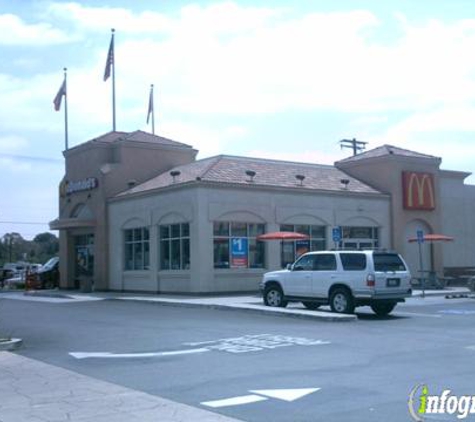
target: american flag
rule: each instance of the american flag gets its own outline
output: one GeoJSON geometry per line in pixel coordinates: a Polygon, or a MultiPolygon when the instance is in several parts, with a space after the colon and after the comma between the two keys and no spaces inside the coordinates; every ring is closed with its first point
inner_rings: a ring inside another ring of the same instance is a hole
{"type": "Polygon", "coordinates": [[[66,79],[65,79],[62,84],[55,97],[53,101],[55,111],[59,111],[61,107],[62,99],[66,94],[66,79]]]}
{"type": "Polygon", "coordinates": [[[112,34],[112,35],[108,52],[105,69],[104,74],[104,81],[105,81],[110,77],[111,73],[111,68],[114,64],[114,34],[112,34]]]}
{"type": "Polygon", "coordinates": [[[152,84],[150,91],[149,102],[148,107],[147,120],[146,122],[148,125],[150,117],[153,113],[154,109],[153,98],[153,86],[152,84]]]}

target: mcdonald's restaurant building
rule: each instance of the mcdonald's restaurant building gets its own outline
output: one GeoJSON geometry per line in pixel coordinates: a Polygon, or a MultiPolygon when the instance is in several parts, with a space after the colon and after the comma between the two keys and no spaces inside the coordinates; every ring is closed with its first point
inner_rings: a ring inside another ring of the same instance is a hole
{"type": "Polygon", "coordinates": [[[160,293],[206,293],[256,291],[263,273],[281,267],[306,251],[336,248],[386,248],[401,252],[415,277],[420,271],[419,244],[407,242],[420,231],[453,236],[454,242],[421,246],[422,269],[455,274],[475,267],[475,187],[464,183],[470,173],[441,169],[442,159],[387,144],[337,162],[332,166],[223,155],[200,159],[192,146],[141,131],[129,132],[110,132],[65,151],[66,173],[60,184],[59,215],[49,226],[60,233],[60,284],[62,288],[78,288],[82,279],[92,281],[94,290],[133,291],[160,293]],[[260,234],[275,231],[296,231],[309,235],[308,241],[258,241],[260,234]],[[335,238],[335,227],[342,238],[335,238]]]}

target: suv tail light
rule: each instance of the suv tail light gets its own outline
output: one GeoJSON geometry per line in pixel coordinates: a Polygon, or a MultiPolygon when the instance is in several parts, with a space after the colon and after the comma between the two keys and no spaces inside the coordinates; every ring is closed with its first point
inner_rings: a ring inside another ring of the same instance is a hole
{"type": "Polygon", "coordinates": [[[369,287],[375,287],[375,275],[371,273],[367,275],[366,281],[366,285],[369,287]]]}

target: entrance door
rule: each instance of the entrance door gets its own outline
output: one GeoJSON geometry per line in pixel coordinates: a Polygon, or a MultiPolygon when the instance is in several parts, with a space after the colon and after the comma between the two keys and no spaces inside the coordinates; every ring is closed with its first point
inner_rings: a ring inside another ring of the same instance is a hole
{"type": "Polygon", "coordinates": [[[74,240],[75,248],[76,259],[75,268],[75,277],[77,278],[86,276],[93,278],[94,274],[94,234],[88,234],[86,235],[75,236],[74,240]]]}

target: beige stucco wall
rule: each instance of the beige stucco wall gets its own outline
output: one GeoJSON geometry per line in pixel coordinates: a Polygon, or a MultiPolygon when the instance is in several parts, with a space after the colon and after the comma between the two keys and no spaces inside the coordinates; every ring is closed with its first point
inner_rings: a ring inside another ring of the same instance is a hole
{"type": "Polygon", "coordinates": [[[444,267],[475,267],[475,186],[464,184],[464,180],[468,174],[457,172],[441,172],[441,179],[442,222],[443,233],[455,237],[454,242],[449,242],[442,245],[444,257],[444,267]]]}
{"type": "MultiPolygon", "coordinates": [[[[353,176],[378,189],[391,195],[391,247],[403,255],[410,267],[412,275],[417,276],[420,271],[418,245],[408,243],[408,238],[415,237],[418,229],[422,229],[426,233],[441,233],[443,229],[442,222],[442,211],[444,204],[441,198],[441,187],[439,166],[441,160],[434,158],[404,157],[396,155],[386,155],[386,156],[367,159],[363,159],[348,163],[336,163],[338,167],[353,176]],[[414,210],[405,210],[403,204],[403,192],[402,175],[403,171],[408,171],[433,174],[434,180],[435,209],[430,211],[414,210]]],[[[439,245],[435,245],[434,252],[434,264],[436,272],[443,273],[443,256],[439,245]]],[[[431,260],[429,248],[425,244],[422,249],[424,270],[429,269],[431,260]]]]}
{"type": "Polygon", "coordinates": [[[380,229],[380,247],[387,247],[391,244],[390,233],[390,201],[386,195],[357,195],[348,193],[298,192],[254,188],[214,187],[197,184],[192,186],[132,197],[118,201],[114,200],[109,203],[110,240],[109,245],[110,288],[114,290],[143,290],[152,292],[185,293],[256,291],[263,272],[280,267],[280,242],[268,242],[266,246],[267,269],[214,269],[213,258],[213,221],[239,221],[251,223],[265,223],[267,231],[278,231],[281,224],[311,224],[327,226],[328,248],[334,247],[331,241],[331,230],[334,225],[375,226],[380,229]],[[157,225],[190,221],[191,251],[191,269],[182,271],[160,271],[158,267],[159,251],[157,225]],[[144,226],[150,226],[151,267],[149,271],[139,272],[124,271],[123,229],[144,226]]]}
{"type": "Polygon", "coordinates": [[[173,167],[194,161],[197,151],[191,148],[158,144],[127,141],[121,141],[113,143],[93,142],[87,142],[69,150],[64,153],[66,160],[66,171],[63,181],[79,181],[92,177],[97,179],[98,187],[94,189],[65,195],[60,186],[59,211],[59,220],[63,222],[64,227],[60,231],[60,286],[64,288],[75,288],[75,254],[73,238],[80,234],[94,234],[94,288],[98,290],[105,290],[109,288],[109,258],[108,254],[109,226],[107,208],[107,200],[128,188],[131,181],[140,183],[173,167]],[[81,227],[81,218],[73,218],[75,211],[80,204],[88,208],[88,221],[87,226],[81,227]]]}

